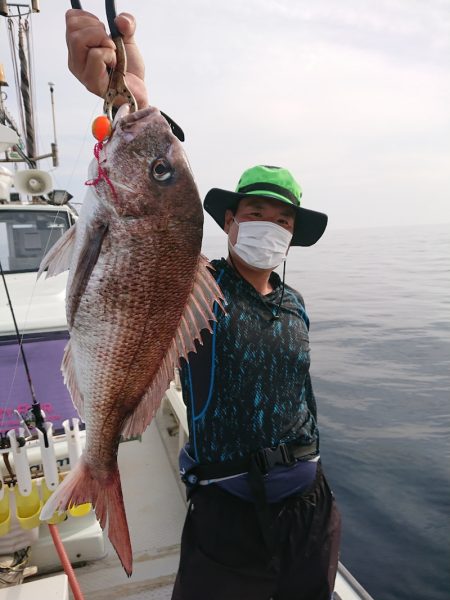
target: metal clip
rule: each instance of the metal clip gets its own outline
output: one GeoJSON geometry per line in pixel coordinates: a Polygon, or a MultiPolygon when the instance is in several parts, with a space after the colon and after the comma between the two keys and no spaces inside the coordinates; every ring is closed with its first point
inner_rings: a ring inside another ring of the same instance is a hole
{"type": "MultiPolygon", "coordinates": [[[[115,24],[116,13],[115,0],[105,0],[105,5],[107,17],[112,39],[116,47],[117,61],[116,66],[111,75],[109,88],[106,94],[104,104],[104,110],[112,124],[113,118],[112,111],[116,98],[122,96],[130,106],[130,112],[134,112],[138,109],[136,100],[125,81],[125,75],[127,71],[127,62],[125,46],[122,37],[115,24]]],[[[71,0],[72,9],[83,9],[79,0],[71,0]]]]}

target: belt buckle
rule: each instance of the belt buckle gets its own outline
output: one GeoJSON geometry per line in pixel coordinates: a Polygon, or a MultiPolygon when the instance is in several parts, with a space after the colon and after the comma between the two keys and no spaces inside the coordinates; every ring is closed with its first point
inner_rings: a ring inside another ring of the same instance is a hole
{"type": "Polygon", "coordinates": [[[284,442],[273,448],[265,448],[261,449],[255,453],[256,462],[259,468],[262,472],[266,473],[276,465],[278,464],[283,465],[289,465],[293,463],[288,447],[284,442]]]}

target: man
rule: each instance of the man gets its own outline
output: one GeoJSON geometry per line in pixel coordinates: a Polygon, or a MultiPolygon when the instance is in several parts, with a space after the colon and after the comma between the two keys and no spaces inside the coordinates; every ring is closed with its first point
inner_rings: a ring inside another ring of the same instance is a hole
{"type": "MultiPolygon", "coordinates": [[[[316,406],[309,373],[309,322],[301,295],[283,282],[273,270],[285,261],[290,245],[311,246],[322,236],[328,220],[324,214],[300,207],[302,190],[289,171],[279,167],[259,165],[244,172],[234,192],[213,188],[207,195],[203,206],[228,236],[229,258],[213,261],[214,273],[225,297],[226,313],[217,308],[212,334],[203,331],[203,344],[182,363],[181,378],[190,431],[189,443],[180,454],[181,472],[191,500],[182,537],[180,565],[172,599],[182,600],[329,600],[332,595],[338,560],[340,517],[320,464],[316,406]]],[[[107,66],[115,66],[113,46],[99,20],[85,11],[67,11],[67,38],[70,68],[89,90],[102,96],[108,84],[107,66]]],[[[120,15],[116,21],[126,43],[130,73],[126,77],[140,107],[147,105],[143,64],[133,40],[135,24],[131,15],[120,15]]]]}

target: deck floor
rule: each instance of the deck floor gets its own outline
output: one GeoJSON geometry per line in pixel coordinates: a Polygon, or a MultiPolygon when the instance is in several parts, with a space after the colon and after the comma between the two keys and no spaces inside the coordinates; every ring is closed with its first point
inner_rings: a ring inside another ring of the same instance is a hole
{"type": "Polygon", "coordinates": [[[186,507],[156,424],[152,424],[142,436],[142,441],[133,441],[121,444],[119,454],[119,465],[134,557],[133,575],[128,579],[113,548],[105,536],[107,553],[106,558],[76,569],[76,574],[86,600],[111,600],[119,598],[133,600],[165,600],[170,598],[179,560],[179,545],[186,507]]]}

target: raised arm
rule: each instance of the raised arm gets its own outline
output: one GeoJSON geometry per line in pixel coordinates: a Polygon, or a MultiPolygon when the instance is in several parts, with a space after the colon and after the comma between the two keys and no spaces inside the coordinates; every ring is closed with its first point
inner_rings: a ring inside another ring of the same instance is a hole
{"type": "MultiPolygon", "coordinates": [[[[107,33],[104,24],[94,15],[84,10],[72,9],[66,12],[66,38],[68,49],[68,65],[70,70],[89,91],[103,98],[108,88],[109,76],[107,68],[115,66],[116,62],[115,45],[107,33]]],[[[127,13],[122,13],[116,17],[116,24],[123,38],[127,54],[127,68],[126,79],[128,86],[134,95],[140,109],[149,105],[146,87],[144,82],[145,66],[141,55],[134,39],[136,24],[135,18],[127,13]]]]}

